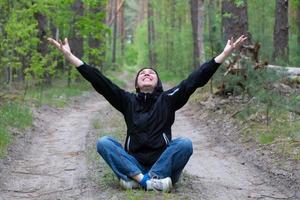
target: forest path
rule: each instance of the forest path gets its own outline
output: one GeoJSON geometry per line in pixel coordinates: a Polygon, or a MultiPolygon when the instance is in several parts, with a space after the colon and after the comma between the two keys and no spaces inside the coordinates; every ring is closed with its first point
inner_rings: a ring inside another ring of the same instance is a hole
{"type": "Polygon", "coordinates": [[[48,106],[44,106],[35,113],[35,128],[32,139],[29,145],[19,157],[14,159],[12,163],[1,172],[0,181],[0,200],[25,199],[94,199],[93,187],[90,187],[90,182],[88,179],[85,152],[86,145],[85,142],[87,132],[92,129],[91,121],[96,111],[107,104],[103,100],[99,102],[99,96],[95,95],[89,95],[85,97],[82,97],[71,106],[63,109],[55,109],[48,106]]]}
{"type": "MultiPolygon", "coordinates": [[[[35,129],[29,146],[24,148],[23,152],[1,171],[0,182],[0,200],[23,199],[120,199],[112,196],[121,189],[107,187],[106,191],[100,191],[99,187],[89,179],[87,159],[85,152],[87,147],[95,144],[86,144],[86,136],[93,134],[92,120],[96,117],[106,115],[110,112],[116,115],[104,98],[94,92],[81,97],[70,106],[62,109],[51,108],[46,106],[36,112],[35,129]]],[[[193,142],[194,152],[184,171],[196,178],[190,178],[188,186],[179,184],[173,193],[179,197],[186,195],[191,199],[223,200],[244,199],[288,199],[288,192],[280,191],[274,186],[269,185],[270,180],[258,169],[244,162],[212,139],[214,130],[203,121],[196,122],[190,114],[192,107],[186,106],[176,113],[176,121],[173,127],[174,137],[181,136],[189,137],[193,142]]],[[[158,199],[154,195],[149,199],[158,199]]]]}

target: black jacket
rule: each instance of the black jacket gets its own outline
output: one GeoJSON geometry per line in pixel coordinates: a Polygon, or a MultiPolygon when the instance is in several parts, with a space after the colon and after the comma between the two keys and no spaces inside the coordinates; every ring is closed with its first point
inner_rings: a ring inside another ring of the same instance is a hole
{"type": "Polygon", "coordinates": [[[81,65],[77,68],[83,77],[91,83],[95,90],[104,96],[109,103],[124,115],[127,127],[127,135],[125,143],[125,150],[136,158],[143,166],[148,167],[152,166],[168,145],[172,138],[171,133],[171,127],[175,118],[175,111],[181,108],[188,100],[191,95],[197,88],[205,85],[209,80],[218,68],[220,64],[215,62],[213,59],[202,65],[189,75],[187,79],[183,80],[180,84],[173,88],[163,92],[160,84],[153,93],[130,93],[120,88],[103,75],[100,71],[86,64],[81,65]]]}

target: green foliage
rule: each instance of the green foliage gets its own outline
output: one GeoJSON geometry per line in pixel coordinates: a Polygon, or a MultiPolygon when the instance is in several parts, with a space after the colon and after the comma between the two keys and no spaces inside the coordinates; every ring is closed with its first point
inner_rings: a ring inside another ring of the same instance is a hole
{"type": "Polygon", "coordinates": [[[64,70],[62,54],[53,47],[49,45],[45,47],[46,37],[54,37],[58,36],[59,38],[72,37],[78,35],[84,38],[85,42],[85,53],[84,57],[87,62],[90,55],[92,56],[96,63],[100,63],[104,61],[104,45],[97,48],[88,48],[89,44],[88,41],[92,39],[100,41],[104,41],[105,34],[108,29],[104,24],[105,12],[105,7],[106,1],[87,0],[83,1],[85,11],[83,16],[80,16],[70,8],[74,4],[74,0],[61,0],[49,1],[39,0],[31,1],[22,0],[18,1],[0,1],[1,12],[0,21],[0,36],[1,44],[0,53],[1,71],[8,68],[13,70],[13,77],[8,78],[10,83],[21,76],[25,75],[25,79],[30,87],[31,83],[44,84],[45,74],[52,79],[58,74],[67,73],[64,77],[70,78],[74,80],[77,76],[74,69],[69,74],[68,70],[64,70]],[[38,26],[38,16],[43,16],[45,21],[43,23],[46,29],[41,33],[38,26]],[[43,53],[39,48],[42,43],[43,53]],[[91,9],[96,12],[90,12],[91,9]],[[74,31],[76,29],[81,31],[74,31]]]}
{"type": "Polygon", "coordinates": [[[237,7],[241,7],[245,5],[245,0],[234,0],[234,2],[237,7]]]}
{"type": "Polygon", "coordinates": [[[224,81],[226,82],[226,91],[230,91],[235,95],[240,95],[247,96],[250,100],[242,110],[237,115],[238,119],[239,119],[249,126],[244,131],[248,136],[256,138],[261,144],[266,144],[275,143],[282,140],[287,141],[283,143],[290,147],[289,151],[286,146],[284,147],[289,156],[295,157],[293,149],[290,144],[291,141],[299,141],[300,135],[299,129],[300,127],[299,118],[292,112],[294,111],[299,112],[299,94],[287,94],[283,95],[281,92],[282,89],[278,88],[280,81],[284,79],[284,71],[282,72],[275,71],[268,68],[254,70],[250,62],[245,61],[240,62],[246,69],[244,68],[246,76],[228,75],[224,81]]]}

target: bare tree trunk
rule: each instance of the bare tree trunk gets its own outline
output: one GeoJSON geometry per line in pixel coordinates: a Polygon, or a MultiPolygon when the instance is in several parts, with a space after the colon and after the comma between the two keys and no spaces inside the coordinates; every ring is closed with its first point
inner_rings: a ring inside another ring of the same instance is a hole
{"type": "MultiPolygon", "coordinates": [[[[98,54],[99,55],[94,55],[93,53],[89,52],[89,63],[94,66],[100,66],[101,70],[103,68],[103,64],[105,56],[105,48],[102,48],[100,53],[99,51],[98,54]]],[[[105,39],[104,41],[105,36],[105,32],[103,31],[101,31],[101,39],[96,39],[91,33],[89,36],[89,41],[88,41],[90,50],[91,49],[98,49],[102,46],[105,46],[105,39]]],[[[106,13],[105,12],[105,4],[101,1],[100,1],[95,8],[90,8],[90,12],[96,14],[100,12],[106,13]]],[[[106,17],[104,17],[97,23],[106,23],[106,17]]]]}
{"type": "Polygon", "coordinates": [[[153,9],[151,4],[151,0],[148,0],[148,45],[149,59],[149,63],[151,67],[155,67],[156,61],[156,55],[154,50],[155,36],[154,18],[153,9]]]}
{"type": "Polygon", "coordinates": [[[11,85],[12,81],[12,76],[13,78],[12,72],[12,68],[11,67],[7,67],[6,70],[6,83],[9,85],[11,85]]]}
{"type": "MultiPolygon", "coordinates": [[[[38,23],[38,33],[39,43],[37,49],[39,53],[43,56],[46,56],[48,52],[48,46],[46,38],[47,26],[47,18],[42,13],[38,12],[34,14],[34,16],[38,23]]],[[[46,70],[45,69],[44,78],[44,83],[48,85],[51,85],[51,77],[48,71],[46,70]]],[[[46,68],[49,66],[45,66],[46,68]]]]}
{"type": "MultiPolygon", "coordinates": [[[[210,56],[208,57],[213,57],[219,50],[218,48],[217,41],[216,28],[217,30],[216,23],[216,17],[215,19],[216,13],[216,1],[214,0],[209,0],[208,5],[208,28],[208,37],[210,49],[210,52],[205,52],[210,56]]],[[[213,78],[211,78],[210,81],[210,93],[213,94],[213,78]]]]}
{"type": "Polygon", "coordinates": [[[246,43],[249,44],[251,43],[251,36],[249,32],[248,31],[248,22],[247,5],[247,1],[243,0],[243,4],[239,6],[236,5],[235,1],[231,0],[225,0],[223,1],[222,2],[222,27],[223,31],[222,32],[223,36],[223,40],[226,41],[232,37],[236,39],[238,37],[243,34],[247,35],[248,39],[246,43]]]}
{"type": "MultiPolygon", "coordinates": [[[[54,59],[57,61],[57,65],[56,67],[58,70],[56,70],[57,75],[59,72],[59,69],[63,74],[65,69],[64,62],[64,58],[60,56],[56,56],[54,59]]],[[[59,40],[60,38],[60,33],[59,28],[56,27],[52,21],[50,23],[50,29],[52,37],[56,39],[54,40],[59,40]]]]}
{"type": "MultiPolygon", "coordinates": [[[[75,55],[79,58],[81,59],[82,58],[84,54],[83,43],[83,37],[78,34],[80,31],[80,30],[73,26],[71,32],[72,30],[72,36],[69,41],[70,45],[71,48],[74,54],[75,55]]],[[[76,0],[71,7],[74,13],[73,24],[77,21],[76,20],[82,16],[83,16],[84,12],[84,5],[82,1],[80,0],[76,0]]],[[[71,68],[69,65],[68,70],[68,79],[67,77],[68,86],[70,86],[71,82],[71,68]]]]}
{"type": "Polygon", "coordinates": [[[113,28],[113,32],[112,45],[112,63],[115,63],[116,61],[116,48],[117,32],[117,26],[118,20],[117,13],[118,15],[117,10],[118,0],[114,0],[113,7],[114,19],[113,26],[114,24],[113,28]]]}
{"type": "MultiPolygon", "coordinates": [[[[72,27],[73,35],[71,39],[70,37],[70,42],[71,48],[74,54],[75,55],[79,58],[82,58],[83,56],[83,38],[76,33],[80,31],[81,30],[76,29],[76,27],[72,27]]],[[[83,16],[84,12],[84,6],[82,1],[80,0],[76,0],[72,6],[72,10],[74,11],[74,20],[75,22],[77,18],[83,16]]]]}
{"type": "Polygon", "coordinates": [[[276,0],[275,19],[274,35],[273,46],[274,44],[273,61],[277,59],[281,59],[285,61],[288,61],[289,48],[288,47],[288,36],[289,32],[288,17],[288,0],[276,0]]]}
{"type": "Polygon", "coordinates": [[[113,16],[113,10],[114,4],[114,0],[108,0],[109,3],[107,3],[106,12],[106,24],[108,25],[111,20],[112,20],[113,16]]]}
{"type": "Polygon", "coordinates": [[[141,24],[142,22],[145,18],[145,13],[147,13],[147,9],[148,3],[149,0],[142,0],[138,1],[139,3],[139,7],[140,7],[138,15],[138,24],[141,24]]]}
{"type": "Polygon", "coordinates": [[[204,15],[203,12],[204,0],[190,0],[191,14],[192,29],[193,35],[193,45],[194,43],[193,52],[193,67],[195,68],[200,64],[198,63],[202,60],[204,53],[203,34],[204,15]]]}
{"type": "MultiPolygon", "coordinates": [[[[169,2],[170,12],[169,17],[170,15],[170,23],[171,29],[170,33],[172,33],[168,36],[167,37],[167,48],[168,52],[167,57],[167,63],[166,68],[168,69],[171,67],[173,67],[177,64],[173,61],[176,60],[172,58],[174,58],[174,32],[178,30],[176,30],[176,0],[170,0],[169,2]]],[[[168,32],[169,34],[169,31],[168,32]]]]}
{"type": "Polygon", "coordinates": [[[125,3],[122,3],[122,0],[119,0],[118,5],[118,7],[121,6],[118,14],[119,18],[119,32],[120,36],[121,50],[121,55],[122,59],[124,57],[125,41],[125,32],[124,11],[125,3]]]}

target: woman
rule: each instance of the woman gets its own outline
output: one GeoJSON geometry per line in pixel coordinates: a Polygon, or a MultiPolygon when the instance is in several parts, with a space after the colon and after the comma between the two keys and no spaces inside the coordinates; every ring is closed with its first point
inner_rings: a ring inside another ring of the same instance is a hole
{"type": "Polygon", "coordinates": [[[173,184],[177,182],[182,171],[192,154],[192,142],[187,138],[180,138],[172,139],[171,134],[171,127],[175,118],[175,112],[183,106],[188,100],[191,95],[197,88],[205,85],[209,80],[224,60],[236,49],[242,45],[247,38],[242,35],[234,42],[232,37],[227,43],[222,53],[209,61],[203,64],[178,85],[170,90],[163,91],[162,83],[156,71],[151,68],[143,68],[137,74],[135,82],[136,93],[130,93],[121,89],[113,83],[98,70],[88,65],[72,54],[67,39],[63,42],[48,38],[49,42],[62,52],[66,60],[76,67],[83,77],[90,82],[97,92],[104,96],[110,104],[123,114],[127,127],[127,135],[124,147],[112,137],[105,136],[99,139],[97,143],[97,151],[102,157],[120,180],[121,186],[126,189],[141,187],[147,190],[156,190],[169,192],[173,184]]]}

